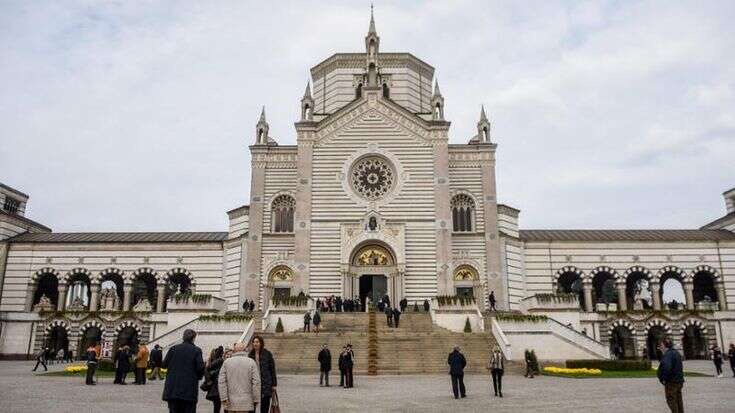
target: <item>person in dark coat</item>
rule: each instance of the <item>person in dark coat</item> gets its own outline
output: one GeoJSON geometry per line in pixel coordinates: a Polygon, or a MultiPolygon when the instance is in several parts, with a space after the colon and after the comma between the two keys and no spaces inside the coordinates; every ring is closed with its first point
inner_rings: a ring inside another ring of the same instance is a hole
{"type": "Polygon", "coordinates": [[[493,291],[492,290],[488,298],[489,300],[490,311],[496,311],[496,299],[493,291]]]}
{"type": "Polygon", "coordinates": [[[338,362],[338,367],[340,371],[340,382],[339,386],[344,388],[345,384],[345,374],[346,370],[345,357],[347,349],[347,347],[343,346],[342,350],[339,355],[338,362]]]}
{"type": "Polygon", "coordinates": [[[261,413],[269,413],[271,398],[276,391],[277,383],[277,379],[275,363],[272,353],[265,348],[264,340],[261,336],[255,335],[251,341],[251,345],[252,349],[249,354],[249,357],[254,360],[259,367],[261,382],[261,394],[260,409],[261,413]]]}
{"type": "Polygon", "coordinates": [[[396,307],[393,309],[393,313],[394,327],[397,328],[399,327],[399,323],[401,314],[401,312],[398,307],[396,307]]]}
{"type": "Polygon", "coordinates": [[[352,345],[348,343],[345,353],[344,364],[345,362],[345,388],[350,388],[354,387],[354,375],[353,377],[354,359],[355,355],[352,349],[352,345]]]}
{"type": "Polygon", "coordinates": [[[328,348],[327,344],[323,344],[322,348],[318,355],[318,360],[320,364],[320,376],[319,383],[320,387],[324,383],[326,387],[330,387],[329,382],[329,373],[331,369],[331,353],[328,348]]]}
{"type": "Polygon", "coordinates": [[[722,372],[723,356],[721,351],[718,346],[714,346],[712,349],[712,359],[715,366],[716,372],[717,377],[720,378],[722,377],[722,372]]]}
{"type": "Polygon", "coordinates": [[[169,413],[195,413],[198,399],[198,384],[204,374],[204,363],[201,349],[193,344],[197,333],[193,330],[187,328],[183,334],[183,342],[169,349],[162,363],[163,369],[168,369],[163,392],[162,399],[168,403],[169,413]]]}
{"type": "Polygon", "coordinates": [[[682,389],[684,381],[683,366],[681,355],[673,347],[673,342],[668,336],[662,340],[660,345],[661,351],[664,352],[659,365],[657,373],[658,378],[665,388],[665,394],[667,403],[672,413],[684,413],[682,393],[682,389]]]}
{"type": "Polygon", "coordinates": [[[735,376],[735,344],[731,343],[728,351],[728,355],[729,361],[734,378],[735,376]]]}
{"type": "Polygon", "coordinates": [[[426,298],[423,303],[423,307],[425,312],[429,312],[430,308],[430,305],[428,300],[426,298]]]}
{"type": "Polygon", "coordinates": [[[131,366],[130,359],[131,355],[128,346],[124,346],[119,349],[115,357],[116,366],[116,370],[115,375],[114,384],[126,385],[125,380],[127,375],[131,370],[131,366]]]}
{"type": "Polygon", "coordinates": [[[408,302],[406,298],[405,297],[399,302],[400,306],[401,312],[405,312],[405,311],[408,306],[408,302]]]}
{"type": "Polygon", "coordinates": [[[254,300],[250,300],[249,309],[250,312],[253,312],[255,308],[255,305],[254,300]]]}
{"type": "Polygon", "coordinates": [[[315,333],[318,335],[321,321],[321,317],[319,311],[315,311],[312,321],[312,322],[314,325],[315,329],[315,333]]]}
{"type": "Polygon", "coordinates": [[[32,371],[35,372],[40,364],[44,367],[44,371],[48,371],[47,365],[46,363],[47,348],[44,347],[37,353],[36,358],[37,363],[36,364],[32,371]]]}
{"type": "Polygon", "coordinates": [[[386,320],[387,318],[387,323],[388,327],[392,327],[393,325],[393,312],[392,310],[388,305],[385,310],[386,320]]]}
{"type": "Polygon", "coordinates": [[[225,354],[222,345],[211,351],[210,357],[205,367],[205,382],[209,385],[209,389],[206,392],[206,399],[211,401],[213,404],[213,413],[220,413],[221,407],[221,403],[218,384],[219,374],[221,368],[224,361],[223,355],[225,354]]]}
{"type": "Polygon", "coordinates": [[[452,352],[449,354],[447,362],[450,367],[450,371],[449,372],[451,376],[452,388],[455,400],[461,396],[462,398],[466,397],[466,389],[463,381],[464,371],[463,371],[466,366],[466,360],[463,354],[459,350],[459,346],[455,346],[452,352]]]}
{"type": "Polygon", "coordinates": [[[152,369],[151,374],[148,380],[156,380],[156,379],[160,380],[162,379],[160,371],[161,369],[163,357],[162,356],[162,350],[160,346],[156,344],[150,354],[149,362],[152,369]]]}
{"type": "Polygon", "coordinates": [[[311,324],[311,315],[309,311],[308,311],[304,314],[303,321],[304,323],[303,332],[310,332],[311,330],[310,326],[311,324]]]}
{"type": "Polygon", "coordinates": [[[94,375],[98,365],[97,356],[94,345],[92,343],[86,351],[87,359],[86,365],[87,364],[86,380],[85,383],[87,385],[95,385],[94,379],[94,375]]]}

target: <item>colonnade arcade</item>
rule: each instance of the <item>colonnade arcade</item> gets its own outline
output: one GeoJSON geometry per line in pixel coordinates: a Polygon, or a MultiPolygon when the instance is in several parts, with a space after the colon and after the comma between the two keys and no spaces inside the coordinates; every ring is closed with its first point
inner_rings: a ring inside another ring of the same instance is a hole
{"type": "Polygon", "coordinates": [[[166,308],[166,302],[171,294],[193,292],[195,288],[194,278],[190,271],[183,268],[174,268],[164,273],[160,273],[150,268],[144,267],[128,273],[116,268],[108,268],[96,274],[84,268],[75,268],[63,275],[55,269],[48,267],[36,271],[32,276],[27,286],[26,302],[25,307],[26,311],[40,310],[73,311],[150,311],[163,312],[166,308]]]}
{"type": "Polygon", "coordinates": [[[636,322],[635,320],[617,319],[608,324],[608,335],[611,355],[619,359],[649,358],[653,360],[661,358],[660,343],[666,337],[670,337],[674,343],[676,347],[680,349],[685,359],[707,359],[710,344],[707,337],[713,337],[714,333],[708,334],[708,326],[701,320],[694,318],[689,318],[681,320],[666,320],[654,318],[647,321],[636,322]]]}
{"type": "Polygon", "coordinates": [[[590,312],[609,309],[608,304],[613,304],[616,311],[643,310],[660,311],[664,309],[711,310],[727,310],[724,285],[718,270],[706,265],[700,265],[687,272],[675,266],[665,266],[654,273],[642,266],[633,266],[621,274],[611,267],[601,266],[594,269],[588,274],[573,266],[566,266],[557,271],[554,277],[555,291],[559,293],[578,294],[580,299],[580,305],[584,311],[590,312]],[[677,301],[673,296],[681,297],[677,301]]]}
{"type": "MultiPolygon", "coordinates": [[[[115,322],[105,322],[101,320],[94,319],[81,322],[76,322],[64,319],[55,318],[48,321],[43,327],[43,333],[37,336],[36,345],[36,352],[42,347],[48,347],[54,356],[60,349],[67,353],[72,349],[76,360],[80,358],[88,347],[94,345],[100,345],[104,342],[112,343],[110,349],[113,354],[118,348],[125,345],[134,347],[151,332],[143,326],[143,323],[133,320],[119,320],[115,322]]],[[[108,357],[109,355],[102,355],[108,357]]]]}

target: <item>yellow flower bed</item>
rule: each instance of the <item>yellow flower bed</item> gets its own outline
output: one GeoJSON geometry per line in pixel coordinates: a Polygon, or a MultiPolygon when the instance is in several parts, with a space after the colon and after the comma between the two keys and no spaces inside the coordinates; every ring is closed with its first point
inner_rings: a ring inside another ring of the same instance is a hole
{"type": "Polygon", "coordinates": [[[64,371],[70,373],[75,373],[86,372],[87,370],[87,366],[85,365],[70,365],[66,367],[65,367],[64,371]]]}
{"type": "Polygon", "coordinates": [[[581,375],[601,375],[602,373],[601,369],[579,368],[567,368],[555,367],[544,367],[544,372],[555,374],[581,375]]]}
{"type": "MultiPolygon", "coordinates": [[[[167,373],[167,369],[165,369],[161,368],[160,370],[161,374],[165,374],[167,373]]],[[[147,374],[151,374],[152,373],[152,369],[148,368],[146,371],[147,374]]]]}

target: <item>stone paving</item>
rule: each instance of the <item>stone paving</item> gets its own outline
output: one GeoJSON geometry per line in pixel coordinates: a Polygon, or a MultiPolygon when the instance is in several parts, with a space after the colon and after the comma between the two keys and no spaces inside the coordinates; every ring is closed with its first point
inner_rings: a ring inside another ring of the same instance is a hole
{"type": "MultiPolygon", "coordinates": [[[[292,375],[279,376],[282,406],[284,412],[501,412],[567,412],[574,411],[597,412],[667,412],[662,388],[655,379],[571,379],[540,377],[530,380],[517,375],[507,376],[504,381],[504,399],[492,397],[490,377],[480,375],[466,376],[468,398],[453,400],[448,375],[357,377],[355,389],[318,388],[316,377],[292,375]]],[[[161,400],[162,382],[150,382],[145,386],[114,386],[111,378],[101,378],[99,386],[85,387],[82,379],[46,376],[30,372],[33,362],[0,362],[0,412],[163,412],[168,411],[161,400]]],[[[687,412],[731,412],[735,410],[735,379],[729,371],[725,378],[688,378],[683,391],[687,412]]],[[[201,398],[198,412],[211,412],[211,403],[201,398]]],[[[709,372],[711,363],[700,363],[687,368],[709,372]]]]}

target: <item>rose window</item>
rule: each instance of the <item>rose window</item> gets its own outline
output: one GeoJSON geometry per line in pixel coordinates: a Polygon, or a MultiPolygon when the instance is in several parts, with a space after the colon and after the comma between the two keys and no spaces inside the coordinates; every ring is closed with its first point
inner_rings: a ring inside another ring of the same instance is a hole
{"type": "Polygon", "coordinates": [[[372,156],[361,159],[353,166],[351,174],[351,181],[353,189],[362,197],[368,200],[376,200],[381,198],[387,194],[395,185],[395,173],[392,167],[383,157],[372,156]]]}

